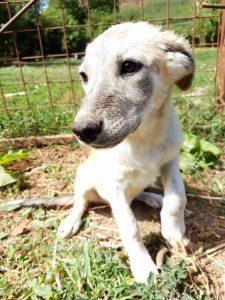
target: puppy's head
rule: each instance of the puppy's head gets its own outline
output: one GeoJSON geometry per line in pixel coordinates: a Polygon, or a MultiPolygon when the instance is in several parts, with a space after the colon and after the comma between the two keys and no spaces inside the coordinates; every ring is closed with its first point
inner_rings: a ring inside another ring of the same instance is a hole
{"type": "Polygon", "coordinates": [[[171,86],[175,83],[180,89],[185,90],[191,85],[194,69],[194,62],[190,51],[189,46],[185,40],[168,31],[162,33],[159,28],[152,26],[147,23],[142,22],[140,23],[126,23],[113,26],[98,37],[87,47],[85,59],[81,66],[79,71],[86,94],[79,112],[75,118],[73,130],[80,140],[97,148],[104,148],[113,146],[119,143],[131,133],[137,129],[147,116],[149,118],[152,112],[157,111],[168,98],[168,92],[171,86]]]}

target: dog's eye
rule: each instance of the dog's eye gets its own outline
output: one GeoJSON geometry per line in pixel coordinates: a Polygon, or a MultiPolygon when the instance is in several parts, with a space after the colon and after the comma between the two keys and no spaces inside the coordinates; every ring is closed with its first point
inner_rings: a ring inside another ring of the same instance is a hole
{"type": "Polygon", "coordinates": [[[88,77],[86,73],[84,72],[80,72],[79,74],[81,77],[84,83],[85,81],[85,84],[88,80],[88,77]]]}
{"type": "Polygon", "coordinates": [[[141,63],[138,63],[134,61],[130,60],[127,60],[123,62],[121,68],[121,75],[131,73],[135,73],[139,71],[141,69],[142,65],[141,63]]]}

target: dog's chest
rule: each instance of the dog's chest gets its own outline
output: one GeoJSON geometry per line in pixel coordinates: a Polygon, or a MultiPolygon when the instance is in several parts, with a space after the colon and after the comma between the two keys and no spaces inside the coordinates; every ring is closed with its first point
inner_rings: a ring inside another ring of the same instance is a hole
{"type": "Polygon", "coordinates": [[[128,201],[130,201],[139,193],[145,188],[150,185],[154,183],[159,168],[158,159],[151,159],[152,153],[142,151],[142,153],[132,153],[128,151],[113,152],[107,151],[102,151],[94,155],[91,160],[94,164],[95,182],[98,192],[103,198],[107,198],[106,196],[111,193],[114,193],[116,190],[121,191],[125,194],[128,201]]]}
{"type": "Polygon", "coordinates": [[[130,201],[138,194],[145,189],[148,185],[153,185],[157,175],[157,169],[151,168],[146,168],[142,169],[140,168],[138,169],[129,170],[125,172],[124,171],[123,178],[121,178],[121,183],[122,181],[125,188],[125,190],[126,198],[130,201]]]}

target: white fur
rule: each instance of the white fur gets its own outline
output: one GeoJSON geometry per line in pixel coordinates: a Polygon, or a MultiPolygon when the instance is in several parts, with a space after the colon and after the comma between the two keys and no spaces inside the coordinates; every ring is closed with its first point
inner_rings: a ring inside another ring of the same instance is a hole
{"type": "Polygon", "coordinates": [[[102,200],[107,201],[110,205],[120,233],[123,244],[128,254],[133,275],[137,281],[146,282],[150,272],[157,273],[157,269],[142,241],[139,228],[130,206],[131,201],[136,197],[142,201],[154,207],[159,207],[162,203],[161,217],[162,235],[173,245],[182,241],[185,229],[184,220],[184,210],[186,202],[185,191],[179,170],[178,161],[179,150],[182,144],[182,134],[179,121],[169,98],[170,86],[184,76],[193,73],[193,69],[187,67],[188,59],[184,54],[168,52],[163,56],[160,51],[167,46],[165,42],[179,45],[189,51],[188,45],[184,40],[169,32],[163,33],[157,28],[144,23],[131,24],[127,23],[113,27],[104,33],[87,48],[85,63],[81,66],[81,70],[86,70],[91,66],[89,75],[90,81],[84,85],[87,96],[98,92],[98,83],[103,81],[110,70],[105,70],[103,58],[101,54],[104,50],[104,45],[108,45],[106,50],[108,58],[113,61],[118,51],[122,56],[128,53],[128,57],[134,56],[153,64],[151,77],[154,82],[154,89],[151,99],[145,109],[140,126],[120,143],[112,148],[106,149],[92,149],[89,158],[79,167],[75,182],[75,203],[70,215],[60,224],[59,233],[63,238],[76,233],[79,228],[82,216],[87,206],[88,202],[102,200]],[[141,193],[145,188],[155,181],[158,172],[161,172],[164,188],[164,194],[163,201],[159,195],[141,193]],[[122,41],[124,32],[126,32],[126,43],[117,46],[117,36],[121,36],[122,41]],[[148,51],[140,45],[146,40],[148,51]],[[138,41],[134,41],[134,36],[138,37],[138,41]]]}

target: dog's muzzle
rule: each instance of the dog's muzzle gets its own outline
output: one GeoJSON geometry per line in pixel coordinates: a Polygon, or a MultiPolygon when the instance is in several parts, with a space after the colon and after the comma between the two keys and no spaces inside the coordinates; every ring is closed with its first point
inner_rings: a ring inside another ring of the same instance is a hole
{"type": "Polygon", "coordinates": [[[78,139],[88,144],[93,143],[97,138],[100,133],[101,133],[103,125],[102,121],[97,122],[85,120],[81,122],[75,122],[72,128],[73,133],[77,136],[78,139]]]}

